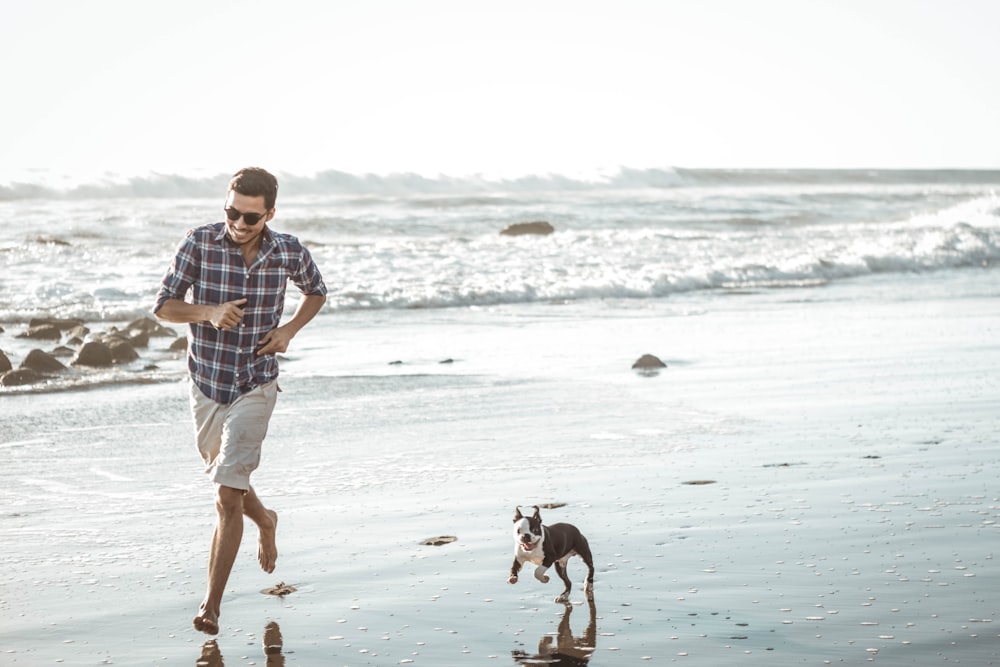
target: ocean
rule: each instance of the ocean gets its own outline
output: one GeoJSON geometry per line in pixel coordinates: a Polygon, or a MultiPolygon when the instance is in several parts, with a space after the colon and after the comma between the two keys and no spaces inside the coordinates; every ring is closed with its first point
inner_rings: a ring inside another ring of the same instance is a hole
{"type": "MultiPolygon", "coordinates": [[[[541,312],[571,304],[600,314],[601,303],[618,302],[638,309],[654,301],[766,290],[796,292],[844,281],[893,281],[905,295],[908,280],[942,271],[994,271],[1000,256],[1000,171],[895,171],[622,169],[608,173],[574,177],[549,174],[508,179],[355,175],[332,171],[303,176],[279,174],[281,187],[272,228],[297,235],[311,249],[331,292],[315,326],[323,327],[349,312],[357,326],[383,321],[392,312],[418,310],[457,312],[538,303],[541,312]],[[548,236],[504,236],[499,232],[513,223],[547,221],[556,230],[548,236]]],[[[45,172],[27,172],[0,184],[0,220],[7,232],[0,245],[0,345],[15,365],[36,343],[17,337],[34,317],[80,318],[94,331],[148,316],[159,281],[186,228],[221,220],[227,175],[152,175],[74,180],[45,172]]],[[[158,381],[179,372],[169,355],[150,354],[129,365],[96,374],[69,373],[30,387],[0,388],[2,392],[47,391],[107,382],[158,381]]]]}

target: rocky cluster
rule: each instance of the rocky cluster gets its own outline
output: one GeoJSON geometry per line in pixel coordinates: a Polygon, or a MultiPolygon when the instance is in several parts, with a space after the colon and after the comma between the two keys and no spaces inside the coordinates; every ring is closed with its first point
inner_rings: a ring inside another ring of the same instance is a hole
{"type": "Polygon", "coordinates": [[[80,319],[46,318],[32,319],[17,337],[39,342],[46,341],[54,346],[48,352],[38,348],[31,349],[16,369],[7,355],[0,349],[0,386],[18,386],[34,384],[70,369],[99,369],[133,362],[140,359],[139,350],[147,348],[151,337],[176,337],[169,349],[183,352],[186,348],[186,338],[177,338],[176,331],[162,325],[153,318],[146,317],[134,320],[121,329],[114,327],[102,332],[93,332],[80,319]]]}

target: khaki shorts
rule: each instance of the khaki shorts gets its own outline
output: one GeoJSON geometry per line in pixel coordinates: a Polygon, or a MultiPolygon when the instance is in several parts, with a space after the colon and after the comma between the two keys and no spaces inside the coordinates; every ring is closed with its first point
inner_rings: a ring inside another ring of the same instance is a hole
{"type": "Polygon", "coordinates": [[[190,403],[194,420],[197,448],[205,464],[205,472],[214,483],[245,491],[250,489],[250,475],[259,465],[262,443],[265,438],[279,389],[276,381],[255,388],[230,404],[220,404],[205,396],[194,382],[190,382],[190,403]]]}

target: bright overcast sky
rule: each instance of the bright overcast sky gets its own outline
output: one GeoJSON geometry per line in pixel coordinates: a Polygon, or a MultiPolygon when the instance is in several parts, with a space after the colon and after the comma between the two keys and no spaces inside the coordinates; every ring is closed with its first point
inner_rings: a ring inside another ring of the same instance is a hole
{"type": "Polygon", "coordinates": [[[227,170],[250,163],[293,174],[323,169],[381,173],[510,174],[555,171],[572,173],[610,167],[1000,167],[1000,0],[550,0],[491,2],[472,0],[358,0],[246,2],[211,0],[0,0],[0,59],[4,69],[0,121],[0,167],[143,171],[227,170]]]}

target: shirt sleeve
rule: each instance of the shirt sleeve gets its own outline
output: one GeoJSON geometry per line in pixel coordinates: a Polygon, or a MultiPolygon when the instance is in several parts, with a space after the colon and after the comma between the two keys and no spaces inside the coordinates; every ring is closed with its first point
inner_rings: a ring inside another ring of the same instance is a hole
{"type": "Polygon", "coordinates": [[[173,299],[184,300],[189,290],[197,278],[200,255],[193,230],[190,230],[180,244],[172,263],[162,280],[157,294],[153,312],[155,313],[163,306],[166,301],[173,299]]]}
{"type": "Polygon", "coordinates": [[[307,248],[300,246],[301,250],[301,261],[298,269],[291,277],[293,282],[302,294],[310,296],[323,296],[327,294],[327,290],[320,271],[307,248]]]}

